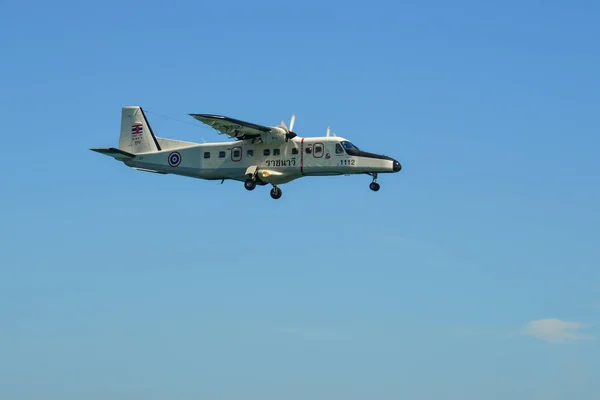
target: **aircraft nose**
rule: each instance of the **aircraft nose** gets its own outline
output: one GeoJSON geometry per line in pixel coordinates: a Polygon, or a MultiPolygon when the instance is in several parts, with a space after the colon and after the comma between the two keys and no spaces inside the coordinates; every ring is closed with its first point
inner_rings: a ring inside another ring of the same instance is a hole
{"type": "Polygon", "coordinates": [[[396,160],[393,160],[393,171],[395,172],[399,172],[401,169],[402,168],[400,163],[396,160]]]}

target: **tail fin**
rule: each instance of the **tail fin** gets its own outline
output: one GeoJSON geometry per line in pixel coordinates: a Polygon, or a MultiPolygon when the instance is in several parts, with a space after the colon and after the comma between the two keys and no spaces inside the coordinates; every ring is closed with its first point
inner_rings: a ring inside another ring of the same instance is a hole
{"type": "Polygon", "coordinates": [[[127,106],[122,108],[121,129],[118,149],[132,154],[160,151],[161,147],[154,134],[149,124],[141,107],[135,106],[127,106]]]}

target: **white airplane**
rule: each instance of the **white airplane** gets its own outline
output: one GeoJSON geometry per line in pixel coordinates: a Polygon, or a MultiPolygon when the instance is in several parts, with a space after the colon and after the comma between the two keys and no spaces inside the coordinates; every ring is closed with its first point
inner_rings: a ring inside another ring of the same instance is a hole
{"type": "Polygon", "coordinates": [[[242,181],[247,190],[254,190],[257,185],[272,185],[271,197],[278,200],[282,195],[280,185],[305,176],[327,176],[357,174],[368,174],[373,178],[369,188],[374,191],[381,189],[377,179],[379,173],[394,173],[401,170],[401,164],[393,158],[363,151],[344,138],[333,135],[328,127],[325,137],[302,138],[293,132],[295,114],[291,119],[289,129],[283,122],[278,126],[263,126],[223,116],[204,114],[189,114],[194,118],[231,137],[236,141],[213,143],[195,143],[157,137],[152,130],[141,107],[137,106],[122,107],[121,129],[118,148],[92,148],[91,150],[110,156],[137,170],[162,174],[174,174],[208,180],[231,180],[242,181]]]}

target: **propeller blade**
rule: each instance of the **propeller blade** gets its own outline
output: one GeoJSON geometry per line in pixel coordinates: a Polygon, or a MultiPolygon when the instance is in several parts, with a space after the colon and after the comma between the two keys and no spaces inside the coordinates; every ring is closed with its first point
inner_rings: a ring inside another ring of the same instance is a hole
{"type": "Polygon", "coordinates": [[[294,130],[293,129],[295,121],[295,114],[292,114],[290,122],[290,126],[289,130],[290,132],[294,130]]]}

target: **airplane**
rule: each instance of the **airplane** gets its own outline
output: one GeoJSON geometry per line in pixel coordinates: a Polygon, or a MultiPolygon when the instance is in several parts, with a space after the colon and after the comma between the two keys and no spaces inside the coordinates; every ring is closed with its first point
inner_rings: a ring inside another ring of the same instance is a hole
{"type": "Polygon", "coordinates": [[[324,137],[301,137],[294,132],[295,114],[291,117],[289,129],[282,120],[279,126],[264,126],[220,115],[204,114],[188,114],[193,118],[215,129],[220,133],[228,136],[235,141],[212,143],[197,143],[156,137],[141,106],[123,106],[121,116],[121,131],[117,148],[91,148],[90,150],[109,156],[136,170],[161,174],[172,174],[207,180],[231,180],[244,182],[244,188],[251,192],[256,186],[273,185],[270,194],[273,199],[279,199],[282,195],[281,185],[306,176],[328,176],[358,174],[366,174],[372,177],[370,190],[379,191],[378,174],[399,172],[402,164],[390,157],[363,151],[348,140],[333,133],[329,126],[324,137]]]}

